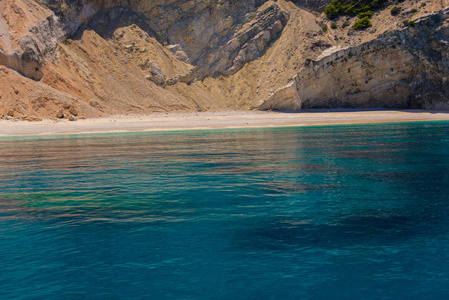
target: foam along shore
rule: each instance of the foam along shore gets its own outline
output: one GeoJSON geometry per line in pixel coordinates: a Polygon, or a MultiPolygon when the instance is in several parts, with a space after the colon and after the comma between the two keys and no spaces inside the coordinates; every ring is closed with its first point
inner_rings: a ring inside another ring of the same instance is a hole
{"type": "Polygon", "coordinates": [[[73,122],[66,120],[45,120],[38,122],[0,120],[0,136],[50,135],[63,134],[101,133],[128,132],[165,131],[211,129],[240,128],[277,127],[311,126],[357,124],[395,123],[406,122],[435,121],[449,121],[449,112],[439,111],[405,110],[306,110],[299,112],[263,112],[259,111],[243,112],[206,112],[200,113],[156,114],[137,116],[117,116],[102,118],[80,120],[73,122]]]}

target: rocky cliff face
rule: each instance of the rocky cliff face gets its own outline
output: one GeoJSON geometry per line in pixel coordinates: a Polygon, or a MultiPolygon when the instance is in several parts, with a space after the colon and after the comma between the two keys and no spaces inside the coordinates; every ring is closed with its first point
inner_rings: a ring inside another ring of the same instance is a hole
{"type": "Polygon", "coordinates": [[[323,26],[331,24],[320,12],[329,1],[199,0],[0,0],[0,117],[30,119],[32,115],[44,117],[90,117],[114,114],[130,114],[156,112],[252,109],[300,109],[304,107],[393,107],[448,108],[448,96],[445,84],[447,70],[447,12],[439,1],[402,2],[405,9],[426,2],[427,6],[412,14],[406,11],[393,19],[388,7],[375,13],[373,19],[378,25],[362,32],[341,25],[345,21],[354,21],[354,16],[337,19],[337,29],[322,30],[323,26]],[[406,18],[414,18],[416,27],[406,27],[401,21],[406,18]]]}
{"type": "Polygon", "coordinates": [[[415,20],[415,26],[411,27],[404,25],[400,29],[390,30],[381,34],[374,39],[356,46],[343,48],[335,46],[324,51],[317,59],[291,79],[292,83],[280,89],[280,91],[296,89],[293,95],[283,98],[275,97],[276,93],[262,103],[261,108],[297,109],[297,107],[310,108],[335,108],[339,107],[360,108],[374,108],[378,107],[395,108],[449,109],[449,90],[446,83],[448,73],[448,53],[449,29],[447,25],[449,9],[444,9],[435,13],[427,14],[415,20]],[[294,96],[296,101],[291,102],[294,96]]]}

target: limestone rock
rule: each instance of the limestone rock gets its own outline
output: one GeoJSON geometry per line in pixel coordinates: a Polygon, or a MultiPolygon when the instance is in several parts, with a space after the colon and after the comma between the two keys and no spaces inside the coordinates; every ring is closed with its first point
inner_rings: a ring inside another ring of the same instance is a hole
{"type": "MultiPolygon", "coordinates": [[[[444,26],[449,18],[449,8],[434,14],[431,14],[416,20],[416,27],[389,31],[373,40],[353,47],[343,48],[334,47],[325,51],[315,61],[298,73],[297,80],[297,93],[303,108],[411,108],[434,109],[449,109],[449,89],[445,79],[449,77],[449,64],[446,53],[449,30],[444,26]]],[[[261,105],[261,109],[273,108],[298,110],[297,102],[291,101],[289,97],[284,97],[286,91],[280,90],[274,94],[261,105]]]]}
{"type": "Polygon", "coordinates": [[[259,107],[260,110],[293,110],[297,111],[301,109],[301,100],[298,93],[298,89],[299,81],[298,77],[295,77],[290,83],[272,93],[269,98],[261,103],[259,107]]]}
{"type": "MultiPolygon", "coordinates": [[[[281,9],[276,3],[274,3],[252,15],[253,19],[245,26],[236,31],[232,38],[226,42],[223,46],[214,51],[207,51],[197,62],[198,67],[195,70],[194,78],[202,79],[207,76],[221,74],[229,76],[237,72],[247,63],[260,57],[269,46],[272,41],[276,40],[289,20],[289,14],[281,9]]],[[[193,59],[197,58],[194,55],[193,59]]]]}
{"type": "Polygon", "coordinates": [[[78,114],[78,110],[73,106],[71,106],[68,111],[69,111],[70,114],[74,116],[77,116],[78,114]]]}
{"type": "Polygon", "coordinates": [[[149,70],[150,74],[147,76],[146,77],[147,80],[150,80],[161,86],[165,85],[165,75],[162,69],[153,61],[149,64],[149,70]]]}
{"type": "Polygon", "coordinates": [[[134,48],[134,45],[133,44],[129,44],[125,46],[125,50],[128,52],[133,52],[134,48]]]}
{"type": "Polygon", "coordinates": [[[186,53],[184,52],[179,44],[175,44],[177,45],[168,45],[167,47],[169,51],[175,55],[175,58],[181,61],[186,63],[190,63],[190,61],[186,53]]]}
{"type": "Polygon", "coordinates": [[[58,119],[64,118],[64,113],[63,109],[59,109],[61,110],[58,110],[55,116],[57,117],[55,118],[60,118],[58,119]]]}
{"type": "Polygon", "coordinates": [[[27,120],[31,122],[38,121],[42,121],[42,118],[40,118],[35,115],[32,115],[28,117],[27,120]]]}

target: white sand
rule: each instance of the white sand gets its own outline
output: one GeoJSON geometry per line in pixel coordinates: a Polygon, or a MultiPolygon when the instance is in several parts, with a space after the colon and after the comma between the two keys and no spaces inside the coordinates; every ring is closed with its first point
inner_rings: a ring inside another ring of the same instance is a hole
{"type": "Polygon", "coordinates": [[[310,126],[350,124],[364,124],[433,121],[449,120],[449,112],[412,110],[308,110],[295,113],[254,111],[250,112],[216,112],[169,114],[156,114],[141,116],[117,116],[105,118],[79,120],[71,122],[67,120],[46,120],[38,122],[0,120],[0,136],[46,135],[57,134],[103,133],[112,132],[168,131],[183,130],[238,128],[271,127],[310,126]]]}

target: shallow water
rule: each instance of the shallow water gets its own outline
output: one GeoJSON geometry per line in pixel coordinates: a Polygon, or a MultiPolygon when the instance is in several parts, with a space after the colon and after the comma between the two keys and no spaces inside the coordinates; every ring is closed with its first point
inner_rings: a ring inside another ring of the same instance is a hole
{"type": "Polygon", "coordinates": [[[117,134],[0,139],[0,299],[333,299],[445,299],[449,293],[449,123],[419,124],[177,132],[169,133],[117,134]]]}

